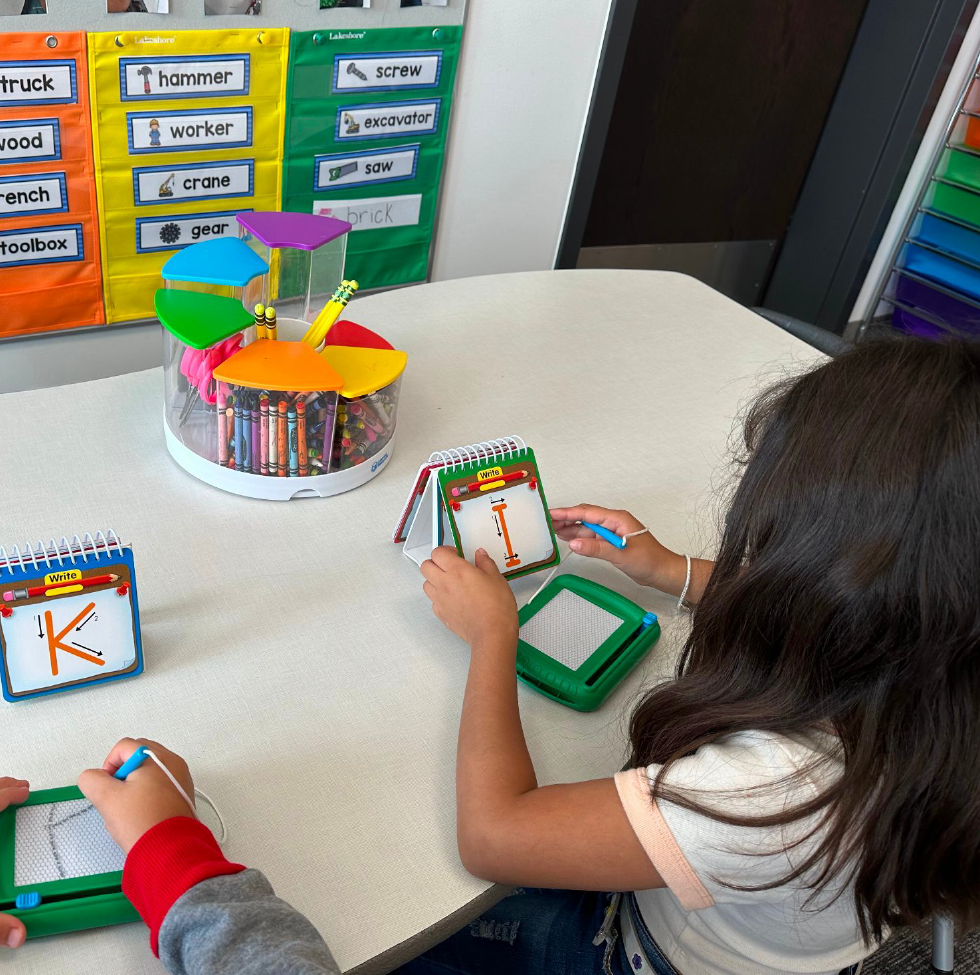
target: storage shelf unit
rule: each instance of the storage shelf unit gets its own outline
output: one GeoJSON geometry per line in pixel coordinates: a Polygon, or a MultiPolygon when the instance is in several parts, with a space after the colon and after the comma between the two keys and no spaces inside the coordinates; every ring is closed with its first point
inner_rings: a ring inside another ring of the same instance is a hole
{"type": "Polygon", "coordinates": [[[980,335],[980,54],[976,55],[971,72],[928,167],[928,175],[921,185],[895,244],[862,327],[888,325],[900,330],[934,337],[949,328],[980,335]]]}

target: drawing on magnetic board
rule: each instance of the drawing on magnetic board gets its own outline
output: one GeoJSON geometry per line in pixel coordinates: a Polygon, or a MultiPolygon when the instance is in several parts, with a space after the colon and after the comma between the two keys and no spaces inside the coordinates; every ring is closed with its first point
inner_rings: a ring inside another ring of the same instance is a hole
{"type": "Polygon", "coordinates": [[[371,0],[319,0],[319,9],[348,8],[369,8],[371,5],[371,0]]]}
{"type": "Polygon", "coordinates": [[[204,0],[205,16],[250,15],[257,15],[261,13],[262,0],[204,0]]]}
{"type": "Polygon", "coordinates": [[[127,13],[170,14],[170,0],[106,0],[106,9],[108,14],[127,13]]]}
{"type": "Polygon", "coordinates": [[[10,691],[14,694],[33,692],[132,671],[137,663],[133,608],[129,595],[119,595],[114,587],[93,591],[89,590],[16,608],[11,616],[0,620],[0,640],[10,691]]]}
{"type": "Polygon", "coordinates": [[[434,6],[448,6],[448,0],[401,0],[401,7],[434,6]]]}
{"type": "Polygon", "coordinates": [[[46,8],[47,0],[0,0],[0,16],[12,15],[10,16],[24,15],[47,14],[46,8]]]}
{"type": "Polygon", "coordinates": [[[72,879],[123,870],[125,855],[111,838],[97,810],[85,798],[65,801],[24,806],[16,810],[14,845],[14,887],[25,887],[58,880],[72,879]]]}
{"type": "Polygon", "coordinates": [[[577,670],[623,624],[624,620],[567,589],[562,589],[520,627],[519,636],[521,640],[572,670],[577,670]]]}

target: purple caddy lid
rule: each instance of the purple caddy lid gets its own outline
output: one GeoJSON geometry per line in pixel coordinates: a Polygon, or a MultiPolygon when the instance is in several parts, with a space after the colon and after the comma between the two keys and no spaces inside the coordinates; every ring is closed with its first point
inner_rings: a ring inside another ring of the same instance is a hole
{"type": "Polygon", "coordinates": [[[311,214],[270,211],[250,211],[237,214],[238,223],[269,248],[281,248],[285,247],[310,251],[314,250],[352,230],[351,223],[331,217],[311,214]]]}

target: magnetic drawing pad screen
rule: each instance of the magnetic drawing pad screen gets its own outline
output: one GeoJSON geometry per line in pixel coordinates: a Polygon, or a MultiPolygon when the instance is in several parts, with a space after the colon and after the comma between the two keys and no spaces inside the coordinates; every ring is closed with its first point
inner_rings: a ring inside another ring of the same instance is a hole
{"type": "Polygon", "coordinates": [[[24,806],[16,810],[14,846],[14,887],[31,886],[52,881],[70,879],[123,870],[125,856],[109,835],[97,810],[85,798],[24,806]]]}
{"type": "Polygon", "coordinates": [[[577,670],[625,621],[567,589],[562,589],[520,627],[519,636],[521,640],[572,670],[577,670]]]}
{"type": "Polygon", "coordinates": [[[13,614],[0,622],[4,640],[5,662],[11,692],[15,694],[53,687],[123,672],[134,667],[137,658],[131,598],[117,594],[114,587],[62,596],[15,607],[13,614]]]}

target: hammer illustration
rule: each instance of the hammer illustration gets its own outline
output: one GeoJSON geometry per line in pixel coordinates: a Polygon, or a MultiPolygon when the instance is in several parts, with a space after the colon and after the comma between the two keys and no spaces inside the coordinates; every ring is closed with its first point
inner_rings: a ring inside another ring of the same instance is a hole
{"type": "Polygon", "coordinates": [[[149,82],[149,78],[152,72],[149,66],[145,65],[138,69],[137,73],[143,77],[144,81],[144,93],[148,95],[151,93],[151,87],[149,82]]]}

